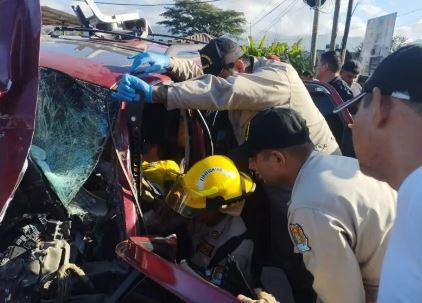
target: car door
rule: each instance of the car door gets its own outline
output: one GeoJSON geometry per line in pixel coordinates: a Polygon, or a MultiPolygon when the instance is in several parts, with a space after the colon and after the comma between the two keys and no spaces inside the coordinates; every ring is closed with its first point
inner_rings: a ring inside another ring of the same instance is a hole
{"type": "Polygon", "coordinates": [[[38,65],[41,24],[40,4],[38,0],[1,0],[0,5],[0,10],[2,14],[0,21],[1,32],[0,37],[0,154],[0,223],[3,218],[8,205],[21,180],[26,168],[26,162],[34,131],[34,125],[39,78],[38,65]]]}

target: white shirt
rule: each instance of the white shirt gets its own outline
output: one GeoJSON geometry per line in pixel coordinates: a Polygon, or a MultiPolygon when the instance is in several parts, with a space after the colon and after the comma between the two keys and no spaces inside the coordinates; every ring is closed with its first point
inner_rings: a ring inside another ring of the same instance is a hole
{"type": "Polygon", "coordinates": [[[378,300],[379,303],[422,302],[422,167],[419,167],[405,179],[399,189],[397,206],[398,208],[396,221],[393,228],[391,238],[388,245],[382,269],[381,279],[378,300]]]}

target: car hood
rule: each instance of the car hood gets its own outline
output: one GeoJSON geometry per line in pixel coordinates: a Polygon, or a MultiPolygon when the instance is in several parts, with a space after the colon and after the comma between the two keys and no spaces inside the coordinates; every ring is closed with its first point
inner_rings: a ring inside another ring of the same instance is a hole
{"type": "Polygon", "coordinates": [[[41,21],[39,0],[5,0],[0,2],[0,10],[4,17],[0,18],[0,27],[2,31],[0,38],[0,87],[0,196],[0,223],[3,218],[6,210],[26,169],[26,161],[34,132],[34,123],[39,79],[38,68],[41,21]]]}

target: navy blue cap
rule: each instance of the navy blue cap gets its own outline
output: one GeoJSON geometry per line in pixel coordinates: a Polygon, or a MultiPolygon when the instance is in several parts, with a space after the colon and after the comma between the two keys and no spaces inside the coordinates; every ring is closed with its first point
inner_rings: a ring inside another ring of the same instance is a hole
{"type": "Polygon", "coordinates": [[[240,46],[236,43],[228,38],[221,37],[212,40],[203,48],[199,51],[201,60],[202,67],[205,74],[211,74],[217,76],[220,74],[223,68],[233,63],[238,59],[244,54],[240,46]]]}
{"type": "Polygon", "coordinates": [[[246,130],[244,143],[229,154],[235,158],[243,158],[250,157],[265,149],[272,149],[285,148],[311,142],[309,136],[309,131],[305,120],[293,109],[277,107],[264,110],[256,114],[251,120],[249,125],[246,130]]]}

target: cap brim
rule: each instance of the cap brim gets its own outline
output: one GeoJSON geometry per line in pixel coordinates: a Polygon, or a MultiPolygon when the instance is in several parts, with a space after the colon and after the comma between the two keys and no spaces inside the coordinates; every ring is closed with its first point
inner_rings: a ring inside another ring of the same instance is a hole
{"type": "Polygon", "coordinates": [[[362,98],[368,93],[364,92],[351,99],[346,102],[345,102],[338,106],[333,110],[333,113],[338,113],[344,109],[346,109],[353,105],[355,103],[362,99],[362,98]]]}
{"type": "Polygon", "coordinates": [[[230,151],[229,152],[229,157],[232,159],[247,159],[255,154],[256,154],[256,150],[252,148],[251,147],[249,144],[245,143],[230,151]]]}

